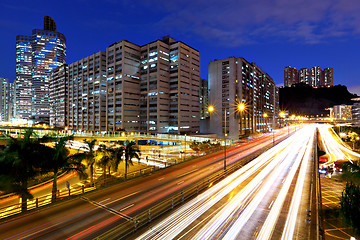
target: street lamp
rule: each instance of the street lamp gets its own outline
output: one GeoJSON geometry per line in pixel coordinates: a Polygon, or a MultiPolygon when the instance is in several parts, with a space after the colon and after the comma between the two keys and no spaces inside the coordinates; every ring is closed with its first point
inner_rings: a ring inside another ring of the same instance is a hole
{"type": "MultiPolygon", "coordinates": [[[[225,106],[224,111],[224,144],[224,170],[226,170],[226,151],[227,133],[227,109],[225,106]]],[[[237,105],[237,108],[240,113],[240,115],[245,108],[245,105],[242,103],[241,103],[237,105]]],[[[209,105],[208,107],[208,111],[210,114],[215,111],[215,109],[213,105],[209,105]]]]}
{"type": "Polygon", "coordinates": [[[238,110],[240,113],[240,131],[242,134],[242,113],[245,109],[245,104],[244,103],[240,103],[239,105],[238,103],[238,110]]]}
{"type": "MultiPolygon", "coordinates": [[[[227,135],[226,130],[226,119],[227,121],[226,116],[227,116],[226,112],[226,108],[225,107],[224,117],[225,122],[224,137],[225,141],[224,146],[224,170],[226,170],[226,139],[227,135]]],[[[208,112],[211,114],[215,110],[214,106],[210,105],[209,107],[208,105],[208,112]]]]}
{"type": "Polygon", "coordinates": [[[266,133],[268,128],[267,123],[267,117],[268,117],[267,113],[263,113],[263,117],[265,120],[265,124],[266,130],[265,128],[266,131],[266,133]]]}
{"type": "MultiPolygon", "coordinates": [[[[268,114],[266,113],[264,113],[263,116],[265,118],[266,126],[266,132],[268,128],[267,120],[268,114]]],[[[272,129],[273,142],[273,146],[275,143],[275,138],[273,128],[272,129]]]]}

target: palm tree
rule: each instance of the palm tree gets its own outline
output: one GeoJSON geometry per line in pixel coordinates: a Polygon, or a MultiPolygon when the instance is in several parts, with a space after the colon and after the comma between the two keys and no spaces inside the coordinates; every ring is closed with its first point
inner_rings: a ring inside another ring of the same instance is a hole
{"type": "Polygon", "coordinates": [[[140,151],[137,145],[133,142],[130,142],[126,145],[125,150],[125,180],[127,177],[127,169],[129,165],[133,165],[132,159],[135,158],[139,160],[140,160],[140,151]]]}
{"type": "Polygon", "coordinates": [[[57,184],[57,177],[60,172],[65,172],[67,173],[72,171],[76,171],[82,180],[87,177],[85,171],[85,166],[81,163],[86,157],[86,153],[80,153],[80,152],[70,155],[70,151],[66,148],[66,144],[68,140],[72,140],[74,136],[68,136],[66,137],[61,137],[56,143],[54,148],[51,148],[51,158],[44,165],[44,169],[48,172],[53,172],[53,176],[54,180],[53,179],[52,196],[52,202],[56,202],[57,184]]]}
{"type": "MultiPolygon", "coordinates": [[[[110,149],[109,149],[104,145],[100,145],[96,152],[96,157],[95,157],[97,165],[98,165],[103,169],[104,181],[104,185],[106,182],[106,168],[111,166],[112,154],[110,149]]],[[[110,171],[109,169],[109,173],[110,175],[110,171]]]]}
{"type": "Polygon", "coordinates": [[[119,147],[111,149],[112,157],[111,165],[114,171],[117,172],[120,161],[121,163],[123,159],[122,158],[124,154],[125,149],[122,145],[121,147],[119,147]]]}
{"type": "Polygon", "coordinates": [[[87,165],[90,167],[90,183],[92,187],[93,185],[93,177],[94,171],[95,157],[96,155],[94,147],[95,147],[96,139],[90,140],[85,139],[84,142],[86,145],[87,143],[87,148],[88,152],[86,154],[87,165]]]}
{"type": "Polygon", "coordinates": [[[23,138],[14,138],[10,136],[8,142],[6,149],[0,154],[0,189],[4,190],[8,192],[12,192],[21,197],[22,201],[21,208],[23,212],[27,211],[27,200],[33,198],[28,189],[28,182],[43,172],[41,168],[44,162],[48,161],[50,154],[50,148],[40,143],[49,141],[49,137],[47,136],[40,138],[36,135],[33,129],[30,128],[25,130],[23,138]]]}

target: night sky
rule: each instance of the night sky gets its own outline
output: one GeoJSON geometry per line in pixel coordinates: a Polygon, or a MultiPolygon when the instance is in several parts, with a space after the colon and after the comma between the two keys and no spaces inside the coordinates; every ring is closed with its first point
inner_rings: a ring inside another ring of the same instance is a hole
{"type": "Polygon", "coordinates": [[[15,43],[16,35],[31,35],[32,29],[43,27],[43,15],[51,16],[57,24],[57,30],[67,37],[67,63],[69,64],[100,50],[105,51],[110,44],[123,39],[142,45],[168,35],[189,45],[201,52],[201,78],[207,78],[208,65],[211,60],[225,58],[230,56],[241,57],[254,62],[272,77],[278,85],[283,85],[283,68],[290,65],[297,68],[317,66],[334,68],[334,84],[342,84],[348,86],[350,92],[360,94],[360,0],[274,0],[235,1],[203,0],[147,0],[130,0],[118,1],[114,0],[32,1],[2,0],[0,4],[0,51],[1,55],[0,77],[6,77],[12,82],[15,78],[15,43]]]}

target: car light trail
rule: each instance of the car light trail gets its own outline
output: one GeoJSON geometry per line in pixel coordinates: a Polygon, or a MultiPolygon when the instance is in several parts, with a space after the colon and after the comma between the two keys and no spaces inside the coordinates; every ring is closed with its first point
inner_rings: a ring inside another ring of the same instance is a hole
{"type": "MultiPolygon", "coordinates": [[[[310,156],[304,152],[314,143],[314,134],[316,129],[313,125],[300,130],[295,134],[260,156],[192,200],[185,204],[168,217],[136,239],[168,239],[179,238],[179,234],[187,227],[218,202],[247,179],[252,176],[252,180],[243,187],[235,196],[231,195],[228,199],[227,203],[222,205],[221,210],[211,218],[207,219],[200,231],[193,235],[193,239],[236,239],[236,237],[259,205],[262,200],[271,190],[275,181],[282,182],[279,177],[287,174],[285,182],[281,188],[280,193],[271,209],[278,216],[291,183],[300,165],[306,167],[309,159],[303,160],[304,154],[308,159],[310,156]]],[[[270,236],[275,223],[266,223],[267,229],[263,236],[270,236]]],[[[297,194],[301,194],[302,189],[300,184],[299,189],[297,194]]],[[[297,183],[303,180],[298,179],[297,183]]],[[[295,207],[292,211],[297,211],[295,207]]]]}

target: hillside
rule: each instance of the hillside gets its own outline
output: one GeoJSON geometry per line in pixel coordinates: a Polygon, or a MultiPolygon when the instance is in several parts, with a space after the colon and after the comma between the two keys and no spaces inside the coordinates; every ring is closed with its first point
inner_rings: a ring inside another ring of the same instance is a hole
{"type": "Polygon", "coordinates": [[[288,110],[290,114],[305,115],[319,115],[323,114],[325,117],[330,111],[324,109],[331,107],[335,105],[339,105],[344,104],[351,105],[352,103],[351,99],[358,96],[356,94],[352,94],[348,91],[347,87],[342,85],[338,85],[328,88],[313,88],[307,85],[299,85],[295,87],[288,87],[280,88],[279,94],[280,106],[280,110],[288,110]]]}

